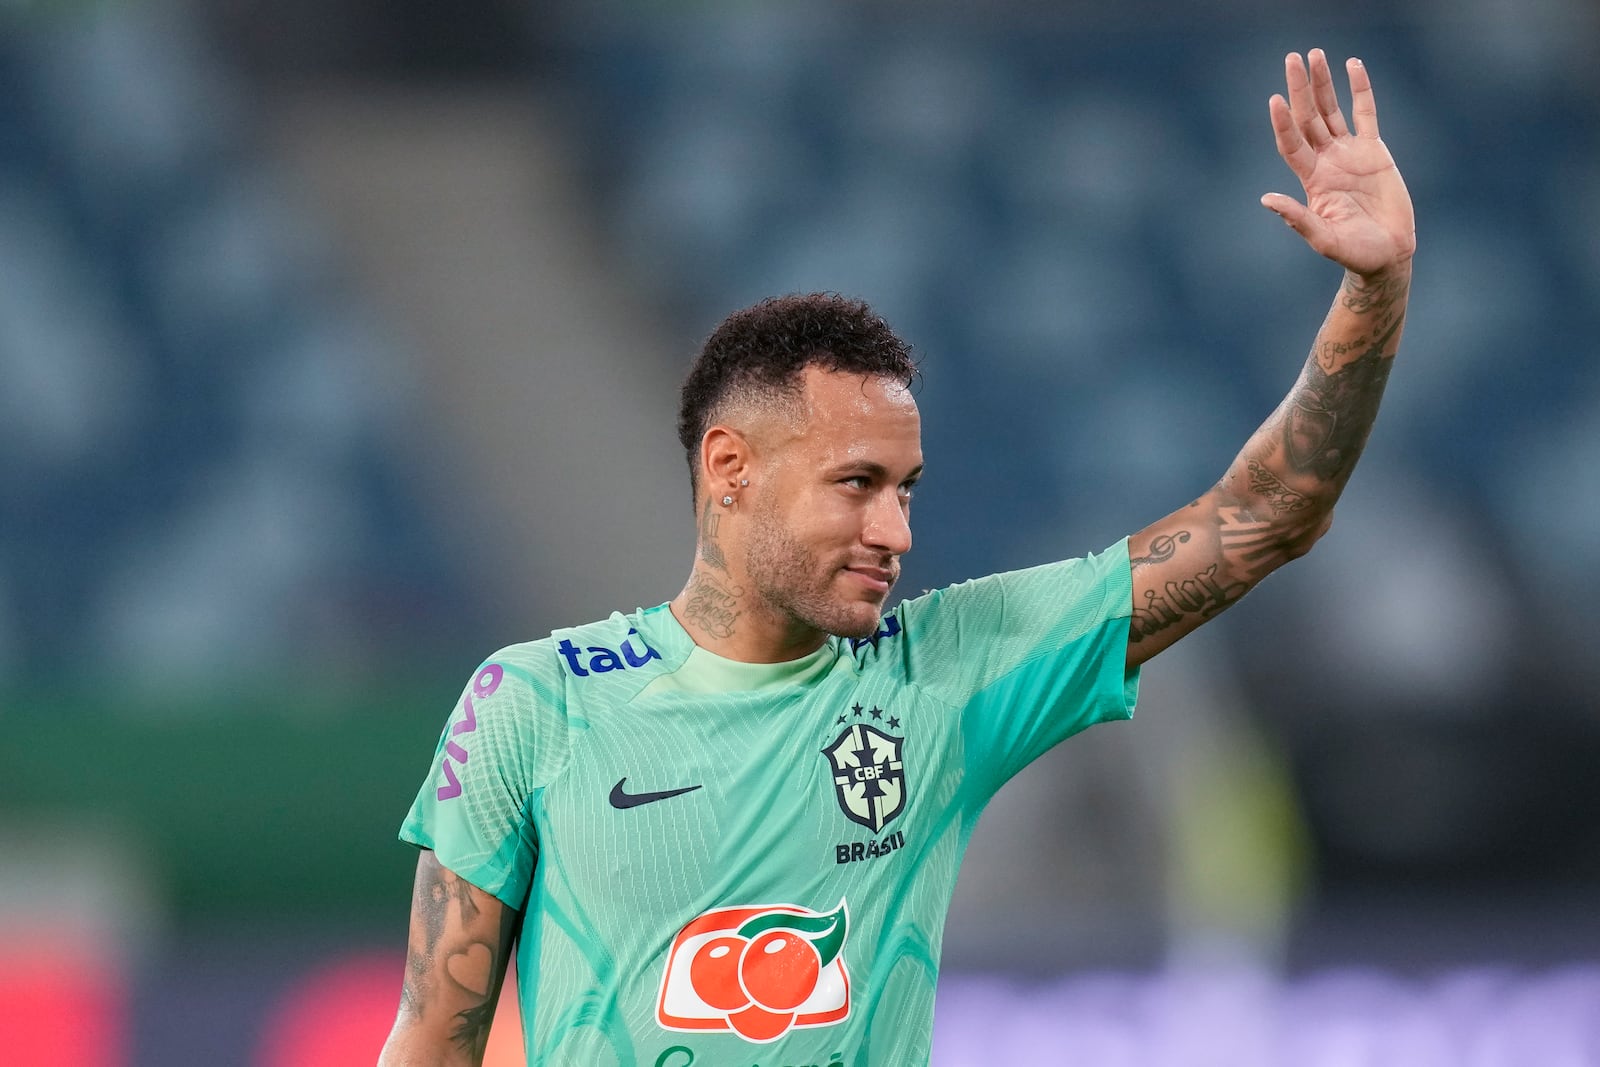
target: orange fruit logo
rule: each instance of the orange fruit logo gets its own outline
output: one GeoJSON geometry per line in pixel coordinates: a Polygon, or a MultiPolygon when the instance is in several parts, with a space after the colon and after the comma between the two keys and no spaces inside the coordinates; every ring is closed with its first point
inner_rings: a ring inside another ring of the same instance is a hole
{"type": "Polygon", "coordinates": [[[668,956],[657,1010],[658,1022],[666,1029],[684,1031],[731,1031],[752,1042],[764,1043],[776,1040],[792,1028],[833,1025],[849,1015],[849,979],[841,952],[848,932],[848,910],[843,900],[828,914],[786,904],[720,908],[702,914],[684,926],[675,937],[668,956]]]}

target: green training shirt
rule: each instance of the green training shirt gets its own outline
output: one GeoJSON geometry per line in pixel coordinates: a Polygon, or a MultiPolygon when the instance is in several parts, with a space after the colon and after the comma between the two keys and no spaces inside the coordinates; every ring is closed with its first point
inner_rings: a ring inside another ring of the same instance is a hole
{"type": "Polygon", "coordinates": [[[698,648],[664,604],[501,650],[477,671],[443,732],[429,776],[402,827],[401,839],[434,850],[441,864],[524,914],[516,961],[524,1038],[529,1067],[777,1067],[783,1065],[914,1067],[927,1063],[943,926],[962,854],[980,813],[1002,783],[1051,746],[1093,723],[1132,716],[1139,675],[1124,668],[1133,595],[1125,540],[1102,554],[964,582],[898,604],[868,640],[833,639],[801,661],[766,665],[733,662],[698,648]]]}

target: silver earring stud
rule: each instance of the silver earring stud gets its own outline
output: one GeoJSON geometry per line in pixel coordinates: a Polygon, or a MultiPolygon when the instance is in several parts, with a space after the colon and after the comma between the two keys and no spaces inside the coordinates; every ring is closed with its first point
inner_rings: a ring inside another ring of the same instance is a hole
{"type": "Polygon", "coordinates": [[[730,495],[725,495],[722,499],[722,504],[725,506],[731,506],[733,503],[733,497],[730,495]]]}
{"type": "Polygon", "coordinates": [[[748,478],[743,478],[740,482],[741,487],[748,487],[750,483],[749,482],[748,478]]]}

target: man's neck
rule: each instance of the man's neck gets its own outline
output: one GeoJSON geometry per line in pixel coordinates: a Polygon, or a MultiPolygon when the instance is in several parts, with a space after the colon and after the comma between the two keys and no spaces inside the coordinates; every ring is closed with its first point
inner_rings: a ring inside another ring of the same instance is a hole
{"type": "Polygon", "coordinates": [[[828,635],[781,614],[764,602],[743,577],[709,564],[699,555],[687,583],[669,605],[676,619],[698,646],[727,659],[752,663],[777,663],[798,659],[820,648],[828,635]]]}

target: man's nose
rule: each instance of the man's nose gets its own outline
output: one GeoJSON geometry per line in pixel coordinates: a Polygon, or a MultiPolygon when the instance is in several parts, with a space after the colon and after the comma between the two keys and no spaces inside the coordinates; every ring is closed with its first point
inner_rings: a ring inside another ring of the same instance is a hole
{"type": "Polygon", "coordinates": [[[879,494],[872,507],[863,539],[872,547],[881,549],[897,556],[902,555],[910,550],[912,539],[907,508],[897,492],[879,494]]]}

